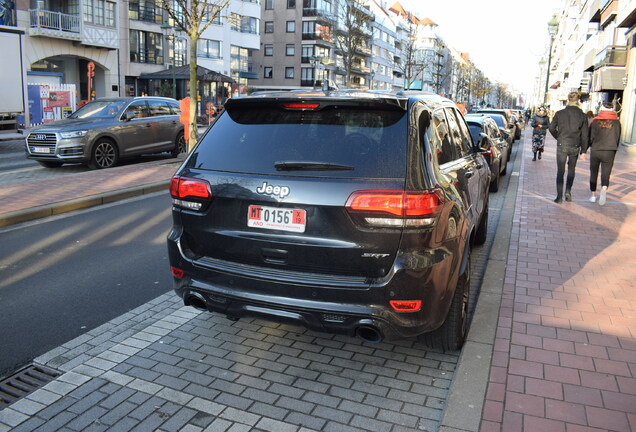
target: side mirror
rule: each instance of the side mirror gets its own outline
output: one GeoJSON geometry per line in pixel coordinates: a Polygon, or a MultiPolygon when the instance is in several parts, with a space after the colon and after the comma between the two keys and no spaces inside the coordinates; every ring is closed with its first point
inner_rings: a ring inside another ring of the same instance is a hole
{"type": "Polygon", "coordinates": [[[136,114],[134,112],[130,111],[126,111],[123,116],[122,119],[125,121],[129,121],[135,118],[136,118],[136,114]]]}

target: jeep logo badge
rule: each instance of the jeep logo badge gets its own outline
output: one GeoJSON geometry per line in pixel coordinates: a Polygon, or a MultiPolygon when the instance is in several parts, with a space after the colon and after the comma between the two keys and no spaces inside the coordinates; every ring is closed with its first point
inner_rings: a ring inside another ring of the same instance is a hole
{"type": "Polygon", "coordinates": [[[263,195],[273,195],[278,197],[283,198],[288,195],[290,191],[289,187],[285,186],[278,186],[268,185],[267,182],[263,182],[263,184],[255,190],[257,193],[263,195]]]}

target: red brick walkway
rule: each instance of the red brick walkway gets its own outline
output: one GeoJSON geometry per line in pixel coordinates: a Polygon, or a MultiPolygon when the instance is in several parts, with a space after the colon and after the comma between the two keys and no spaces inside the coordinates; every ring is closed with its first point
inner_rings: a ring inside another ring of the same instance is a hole
{"type": "Polygon", "coordinates": [[[558,205],[552,201],[556,195],[555,139],[548,137],[543,160],[533,162],[528,138],[524,140],[519,186],[497,334],[481,431],[538,431],[545,432],[636,431],[636,156],[620,151],[616,159],[605,206],[589,202],[589,159],[578,163],[572,201],[558,205]]]}
{"type": "Polygon", "coordinates": [[[178,168],[181,161],[173,159],[169,160],[119,166],[105,170],[87,171],[50,178],[43,178],[16,184],[3,185],[0,189],[0,214],[22,210],[49,204],[62,202],[140,186],[169,180],[178,168]]]}

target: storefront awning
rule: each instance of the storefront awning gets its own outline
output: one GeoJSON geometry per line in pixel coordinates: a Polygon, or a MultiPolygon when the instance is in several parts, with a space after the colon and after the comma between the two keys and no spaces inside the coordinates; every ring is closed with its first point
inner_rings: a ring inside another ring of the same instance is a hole
{"type": "MultiPolygon", "coordinates": [[[[142,73],[139,78],[144,79],[172,79],[174,77],[181,80],[188,80],[190,77],[190,65],[183,65],[174,69],[174,75],[172,66],[167,69],[156,72],[148,73],[142,73]]],[[[204,67],[197,65],[197,80],[211,82],[219,82],[236,83],[232,78],[215,71],[210,70],[204,67]]]]}

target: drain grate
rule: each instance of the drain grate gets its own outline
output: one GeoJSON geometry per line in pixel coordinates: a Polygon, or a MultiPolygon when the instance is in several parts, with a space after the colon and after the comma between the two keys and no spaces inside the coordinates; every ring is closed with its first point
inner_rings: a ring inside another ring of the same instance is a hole
{"type": "Polygon", "coordinates": [[[58,371],[39,365],[29,365],[11,376],[0,381],[0,409],[2,409],[42,387],[62,374],[58,371]]]}

